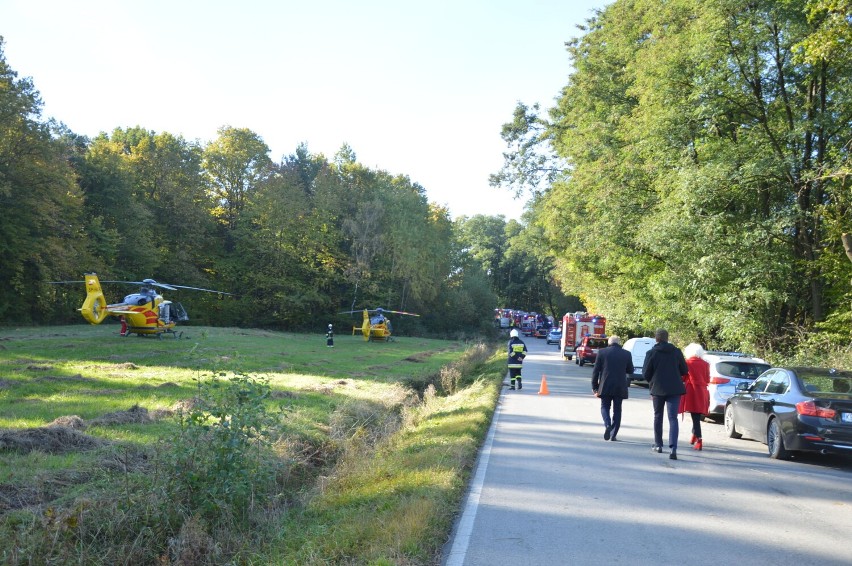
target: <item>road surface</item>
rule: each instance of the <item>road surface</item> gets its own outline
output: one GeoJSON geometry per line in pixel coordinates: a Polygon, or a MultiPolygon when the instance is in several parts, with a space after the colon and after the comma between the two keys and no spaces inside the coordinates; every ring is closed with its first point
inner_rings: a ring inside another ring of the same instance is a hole
{"type": "MultiPolygon", "coordinates": [[[[691,418],[681,421],[678,461],[652,452],[652,409],[647,389],[633,386],[625,403],[618,442],[604,442],[599,400],[591,396],[591,368],[562,360],[555,345],[547,346],[542,339],[524,338],[530,352],[524,363],[524,389],[515,392],[505,386],[452,536],[442,553],[445,566],[480,565],[597,565],[687,564],[691,566],[732,563],[786,565],[818,564],[822,566],[852,564],[852,458],[814,455],[791,461],[769,460],[763,443],[725,438],[723,425],[703,423],[704,451],[693,451],[689,444],[691,418]],[[538,394],[544,377],[550,395],[538,394]]],[[[664,420],[664,438],[669,432],[664,420]]]]}

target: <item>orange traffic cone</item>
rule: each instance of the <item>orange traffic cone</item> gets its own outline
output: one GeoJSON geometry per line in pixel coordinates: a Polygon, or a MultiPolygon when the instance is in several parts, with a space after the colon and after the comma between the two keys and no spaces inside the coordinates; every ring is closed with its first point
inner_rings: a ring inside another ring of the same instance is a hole
{"type": "Polygon", "coordinates": [[[537,393],[540,395],[549,395],[549,390],[547,385],[546,376],[542,375],[541,383],[539,392],[537,393]]]}

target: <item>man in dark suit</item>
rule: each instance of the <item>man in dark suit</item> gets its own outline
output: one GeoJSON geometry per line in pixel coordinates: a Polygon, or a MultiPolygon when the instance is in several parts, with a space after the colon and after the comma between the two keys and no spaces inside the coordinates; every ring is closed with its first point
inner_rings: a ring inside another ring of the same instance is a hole
{"type": "Polygon", "coordinates": [[[677,444],[679,429],[677,420],[680,398],[686,391],[682,376],[688,375],[688,367],[681,350],[668,342],[669,335],[667,330],[660,328],[655,331],[656,343],[646,356],[643,378],[649,385],[649,392],[653,403],[654,421],[654,444],[651,450],[656,453],[662,453],[663,411],[667,411],[669,424],[669,446],[671,450],[669,458],[677,461],[677,444]]]}
{"type": "Polygon", "coordinates": [[[592,375],[592,389],[595,396],[601,398],[601,413],[605,427],[604,440],[615,441],[620,427],[623,399],[628,398],[628,377],[634,370],[631,353],[623,350],[619,337],[614,335],[608,338],[608,347],[602,349],[598,352],[592,375]],[[613,414],[610,417],[610,408],[613,414]]]}

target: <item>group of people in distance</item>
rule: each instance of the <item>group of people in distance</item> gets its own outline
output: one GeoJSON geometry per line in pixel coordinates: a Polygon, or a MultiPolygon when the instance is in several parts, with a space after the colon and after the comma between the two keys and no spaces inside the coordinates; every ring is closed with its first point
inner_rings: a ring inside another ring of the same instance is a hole
{"type": "MultiPolygon", "coordinates": [[[[667,413],[669,428],[668,442],[670,459],[676,460],[679,434],[678,414],[691,413],[692,425],[691,444],[695,450],[703,450],[701,422],[709,407],[709,364],[703,359],[704,351],[700,344],[691,343],[682,351],[669,342],[669,332],[662,328],[655,331],[656,343],[647,354],[643,371],[643,378],[648,384],[653,406],[653,421],[654,441],[652,452],[663,453],[663,413],[667,413]]],[[[623,399],[628,397],[628,377],[634,370],[631,353],[622,349],[620,337],[613,335],[608,338],[608,346],[598,352],[592,374],[591,385],[593,394],[601,400],[601,413],[605,427],[604,440],[616,442],[621,422],[623,399]]],[[[527,351],[525,344],[518,338],[517,331],[513,330],[508,344],[510,389],[521,388],[521,366],[527,351]]]]}
{"type": "MultiPolygon", "coordinates": [[[[700,345],[693,343],[685,347],[685,353],[668,341],[669,337],[667,330],[660,328],[655,333],[656,343],[647,354],[643,371],[643,378],[648,384],[653,406],[653,419],[654,441],[652,452],[663,453],[663,412],[667,414],[669,427],[668,444],[670,450],[669,458],[676,461],[679,433],[678,414],[691,413],[692,423],[691,443],[695,450],[703,450],[701,422],[709,406],[709,364],[702,358],[704,351],[700,345]]],[[[628,382],[626,376],[634,371],[631,353],[622,349],[619,336],[609,336],[608,347],[599,351],[592,374],[592,389],[595,396],[601,398],[601,414],[605,425],[604,440],[616,440],[620,425],[622,400],[628,397],[628,382]]]]}

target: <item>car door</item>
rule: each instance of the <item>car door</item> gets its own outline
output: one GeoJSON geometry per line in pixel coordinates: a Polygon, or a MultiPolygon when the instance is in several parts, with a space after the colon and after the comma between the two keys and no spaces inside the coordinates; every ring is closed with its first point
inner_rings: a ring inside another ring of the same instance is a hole
{"type": "Polygon", "coordinates": [[[737,403],[735,414],[736,428],[748,431],[748,436],[754,437],[759,430],[756,417],[757,409],[758,404],[761,408],[763,401],[761,397],[777,370],[769,370],[763,374],[752,383],[748,392],[741,395],[736,395],[737,403]]]}
{"type": "Polygon", "coordinates": [[[766,388],[762,391],[756,394],[753,401],[752,424],[752,429],[761,439],[765,440],[766,431],[769,418],[779,409],[783,414],[785,409],[779,404],[783,404],[781,397],[786,393],[790,386],[790,379],[786,371],[778,369],[771,372],[766,388]]]}

